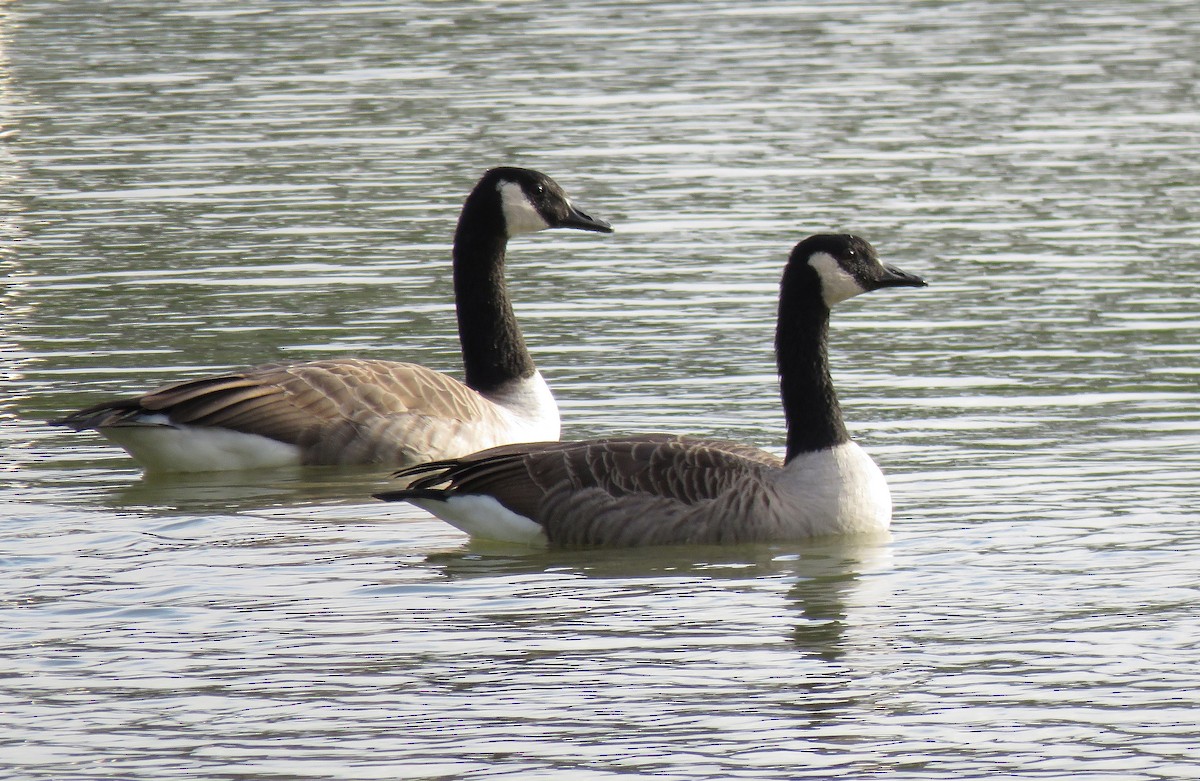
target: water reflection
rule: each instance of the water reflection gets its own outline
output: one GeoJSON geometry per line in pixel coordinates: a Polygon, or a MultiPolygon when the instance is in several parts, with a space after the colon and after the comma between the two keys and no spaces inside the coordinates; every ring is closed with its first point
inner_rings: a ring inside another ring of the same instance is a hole
{"type": "MultiPolygon", "coordinates": [[[[26,294],[26,284],[33,274],[20,259],[17,250],[18,242],[22,238],[21,221],[23,206],[20,165],[12,149],[19,135],[15,124],[18,90],[12,76],[9,52],[14,32],[10,10],[0,6],[0,277],[5,281],[0,290],[0,452],[4,451],[17,416],[15,409],[22,393],[18,389],[26,379],[22,367],[35,356],[23,346],[20,334],[22,325],[35,317],[33,299],[26,294]]],[[[16,465],[4,462],[0,471],[12,471],[16,465]]]]}
{"type": "MultiPolygon", "coordinates": [[[[790,639],[798,650],[830,662],[842,657],[847,615],[862,599],[863,578],[878,575],[891,567],[890,534],[813,541],[799,545],[687,546],[623,549],[535,549],[477,540],[467,543],[463,550],[433,554],[425,563],[449,582],[494,579],[505,581],[546,575],[563,582],[580,578],[620,581],[623,589],[646,589],[646,598],[653,600],[655,592],[670,592],[708,581],[725,582],[723,589],[776,590],[797,613],[790,639]]],[[[541,622],[554,619],[546,610],[535,608],[532,612],[506,616],[505,620],[541,622]]]]}
{"type": "Polygon", "coordinates": [[[363,467],[330,467],[326,468],[295,468],[256,470],[238,473],[143,474],[136,480],[100,492],[100,502],[114,509],[149,509],[168,514],[251,512],[268,508],[343,502],[360,503],[371,494],[394,486],[388,471],[363,467]]]}

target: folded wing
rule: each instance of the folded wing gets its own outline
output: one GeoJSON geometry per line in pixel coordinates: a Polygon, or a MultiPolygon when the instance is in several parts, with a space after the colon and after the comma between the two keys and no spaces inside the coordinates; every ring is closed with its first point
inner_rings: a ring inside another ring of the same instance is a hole
{"type": "Polygon", "coordinates": [[[765,479],[782,467],[782,460],[766,451],[732,442],[666,435],[651,435],[575,442],[501,446],[460,459],[432,463],[405,470],[398,476],[416,478],[407,490],[384,495],[386,499],[444,499],[467,495],[491,497],[510,511],[541,525],[551,543],[619,546],[691,541],[711,542],[724,533],[723,516],[745,511],[744,503],[761,501],[765,479]]]}
{"type": "Polygon", "coordinates": [[[295,363],[266,364],[238,372],[167,385],[143,395],[92,406],[55,422],[78,430],[136,426],[192,426],[218,428],[265,437],[301,448],[303,464],[363,463],[414,463],[449,452],[467,452],[493,444],[486,432],[504,425],[496,406],[455,379],[416,364],[374,360],[342,359],[295,363]]]}

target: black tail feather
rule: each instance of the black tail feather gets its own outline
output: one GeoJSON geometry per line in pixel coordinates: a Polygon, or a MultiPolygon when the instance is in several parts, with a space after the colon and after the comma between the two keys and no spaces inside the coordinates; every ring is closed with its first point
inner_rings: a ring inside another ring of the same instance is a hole
{"type": "Polygon", "coordinates": [[[406,467],[397,471],[392,474],[392,478],[408,478],[440,471],[455,465],[455,461],[451,460],[441,460],[437,461],[427,462],[406,467]]]}
{"type": "Polygon", "coordinates": [[[426,499],[440,501],[444,501],[451,495],[450,491],[439,489],[403,489],[399,490],[373,494],[373,497],[385,501],[408,501],[414,499],[426,499]]]}

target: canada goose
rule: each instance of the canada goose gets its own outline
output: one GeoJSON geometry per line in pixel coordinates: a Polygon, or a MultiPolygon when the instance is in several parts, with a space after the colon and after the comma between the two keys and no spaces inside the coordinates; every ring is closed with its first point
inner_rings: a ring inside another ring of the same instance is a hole
{"type": "Polygon", "coordinates": [[[529,544],[624,546],[790,541],[822,535],[886,530],[890,522],[892,498],[878,465],[848,436],[828,369],[827,339],[830,308],[847,298],[882,287],[926,285],[922,279],[881,263],[871,245],[857,236],[818,234],[796,245],[783,274],[775,345],[787,431],[786,458],[734,442],[658,434],[573,442],[506,445],[464,457],[411,467],[396,476],[413,479],[408,488],[376,495],[384,501],[407,500],[473,536],[529,544]]]}
{"type": "Polygon", "coordinates": [[[140,396],[103,402],[51,422],[78,430],[94,429],[128,451],[147,471],[208,471],[306,464],[376,464],[399,466],[465,454],[504,443],[558,439],[560,428],[558,407],[527,349],[511,305],[504,278],[506,241],[515,235],[559,227],[610,233],[610,225],[575,208],[559,185],[541,172],[500,166],[485,173],[464,202],[454,238],[453,277],[465,383],[417,364],[352,358],[266,364],[227,374],[170,384],[140,396]]]}

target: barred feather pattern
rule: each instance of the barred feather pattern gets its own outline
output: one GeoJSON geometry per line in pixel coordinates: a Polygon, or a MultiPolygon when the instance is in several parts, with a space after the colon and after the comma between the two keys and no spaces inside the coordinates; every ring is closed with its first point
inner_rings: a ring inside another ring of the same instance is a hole
{"type": "Polygon", "coordinates": [[[416,364],[366,359],[336,359],[297,363],[270,363],[233,373],[166,385],[141,396],[98,404],[54,422],[77,430],[146,425],[146,415],[161,414],[173,425],[220,428],[264,437],[299,447],[303,464],[378,464],[401,466],[467,453],[514,440],[529,423],[453,378],[416,364]]]}
{"type": "Polygon", "coordinates": [[[552,545],[613,547],[685,543],[735,543],[770,540],[811,534],[795,534],[785,504],[779,501],[777,482],[784,471],[782,459],[766,451],[734,442],[668,435],[497,447],[462,459],[438,461],[402,471],[397,476],[413,480],[408,490],[385,496],[392,500],[414,495],[489,495],[504,507],[541,525],[552,545]]]}

